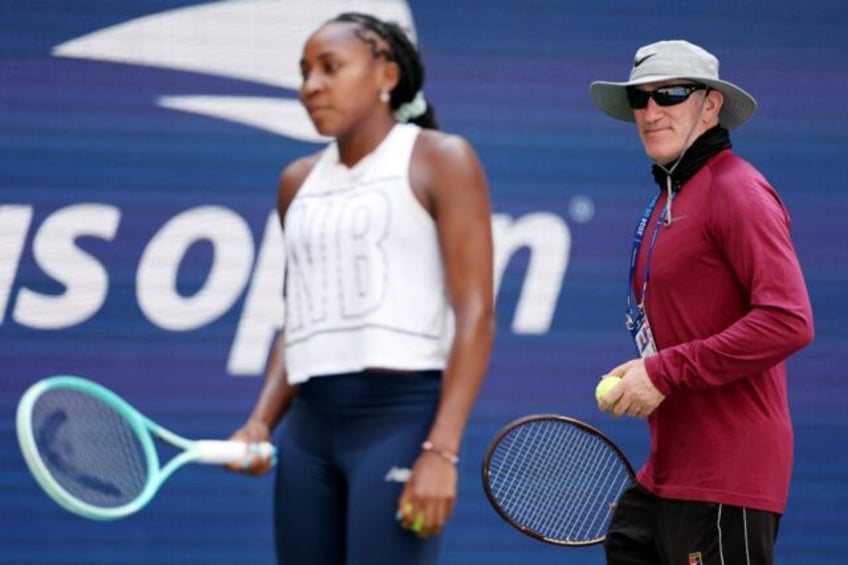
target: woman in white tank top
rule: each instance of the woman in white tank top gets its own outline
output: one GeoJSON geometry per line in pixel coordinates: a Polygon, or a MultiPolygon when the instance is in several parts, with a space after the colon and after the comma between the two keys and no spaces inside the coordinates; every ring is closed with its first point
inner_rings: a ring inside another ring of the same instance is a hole
{"type": "MultiPolygon", "coordinates": [[[[424,72],[417,49],[399,26],[362,14],[349,13],[338,16],[315,31],[305,45],[300,64],[304,78],[299,95],[318,132],[335,140],[322,151],[290,163],[281,174],[277,205],[286,244],[286,321],[267,364],[265,381],[250,418],[232,437],[249,441],[266,441],[281,420],[277,491],[277,549],[280,562],[388,562],[435,563],[439,552],[430,541],[437,540],[453,509],[457,491],[459,454],[464,429],[489,361],[494,332],[491,213],[486,176],[472,147],[461,137],[437,131],[432,105],[422,95],[424,72]],[[321,527],[321,548],[299,538],[280,517],[311,487],[307,459],[326,455],[326,474],[343,485],[333,494],[321,493],[302,499],[322,508],[299,509],[298,522],[313,520],[309,528],[321,527]],[[368,462],[379,456],[393,463],[378,480],[392,489],[386,503],[373,488],[367,505],[349,499],[364,471],[357,453],[369,449],[368,462]],[[395,393],[398,384],[434,381],[433,392],[425,394],[395,393]],[[371,548],[349,542],[351,538],[372,530],[381,532],[371,548]],[[378,434],[349,415],[365,413],[382,422],[378,434]],[[382,406],[380,416],[368,411],[386,389],[385,398],[397,398],[396,406],[382,406]],[[335,448],[334,432],[342,420],[348,441],[335,448]],[[358,391],[363,391],[362,407],[351,409],[358,391]],[[397,442],[398,430],[418,430],[397,442]],[[342,403],[344,414],[330,414],[342,403]]],[[[269,471],[270,461],[253,458],[230,470],[256,475],[269,471]]]]}

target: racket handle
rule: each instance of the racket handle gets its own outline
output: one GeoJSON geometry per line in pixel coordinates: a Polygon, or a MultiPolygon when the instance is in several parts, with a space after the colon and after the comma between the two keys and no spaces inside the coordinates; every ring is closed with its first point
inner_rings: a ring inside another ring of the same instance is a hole
{"type": "Polygon", "coordinates": [[[196,457],[195,461],[199,463],[219,464],[240,463],[252,456],[262,459],[273,458],[276,450],[272,444],[267,442],[255,443],[248,443],[240,441],[222,440],[200,440],[194,442],[192,448],[196,457]]]}

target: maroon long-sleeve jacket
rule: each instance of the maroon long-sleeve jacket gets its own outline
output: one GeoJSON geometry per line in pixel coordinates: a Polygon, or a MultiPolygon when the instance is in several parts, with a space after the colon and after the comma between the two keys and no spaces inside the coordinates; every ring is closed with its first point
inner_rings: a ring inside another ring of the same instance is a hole
{"type": "MultiPolygon", "coordinates": [[[[788,404],[785,360],[813,339],[812,313],[807,290],[791,239],[789,216],[776,192],[754,167],[727,149],[710,158],[672,200],[672,224],[661,228],[652,253],[645,307],[659,352],[645,361],[651,382],[667,397],[649,419],[651,446],[648,462],[638,472],[638,481],[651,492],[666,498],[717,502],[782,513],[786,506],[793,459],[793,434],[788,404]]],[[[648,245],[642,245],[637,261],[634,293],[642,286],[648,245]]],[[[665,193],[656,204],[650,224],[652,229],[666,201],[665,193]]]]}

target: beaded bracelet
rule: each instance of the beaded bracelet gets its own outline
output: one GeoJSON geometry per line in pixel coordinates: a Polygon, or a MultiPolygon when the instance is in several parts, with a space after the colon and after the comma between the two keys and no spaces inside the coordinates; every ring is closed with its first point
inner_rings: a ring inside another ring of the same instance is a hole
{"type": "Polygon", "coordinates": [[[431,441],[427,440],[421,444],[421,449],[424,451],[431,452],[445,460],[455,465],[457,465],[459,461],[458,455],[448,450],[436,447],[431,441]]]}

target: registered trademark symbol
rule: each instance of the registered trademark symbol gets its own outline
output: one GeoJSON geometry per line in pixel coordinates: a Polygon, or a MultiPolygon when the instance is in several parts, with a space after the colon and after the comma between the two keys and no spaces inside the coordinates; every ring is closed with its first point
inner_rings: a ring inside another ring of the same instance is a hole
{"type": "Polygon", "coordinates": [[[569,216],[575,223],[587,223],[593,219],[595,211],[594,203],[589,197],[580,195],[570,198],[568,205],[568,210],[569,216]]]}

